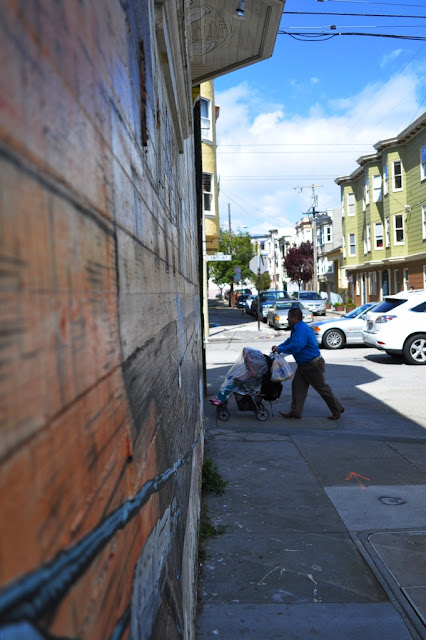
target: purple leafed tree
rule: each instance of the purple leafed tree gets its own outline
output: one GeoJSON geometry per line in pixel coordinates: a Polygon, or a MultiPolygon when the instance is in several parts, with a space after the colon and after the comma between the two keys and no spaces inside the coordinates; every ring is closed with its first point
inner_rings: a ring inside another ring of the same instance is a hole
{"type": "Polygon", "coordinates": [[[289,250],[284,260],[284,265],[288,276],[292,282],[297,282],[300,291],[301,288],[301,283],[305,283],[313,279],[313,248],[310,241],[302,242],[300,246],[293,245],[289,250]]]}

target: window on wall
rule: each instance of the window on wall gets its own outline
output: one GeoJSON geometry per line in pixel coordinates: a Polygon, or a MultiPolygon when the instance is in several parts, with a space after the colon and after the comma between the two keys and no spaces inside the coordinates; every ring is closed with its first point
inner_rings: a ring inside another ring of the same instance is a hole
{"type": "Polygon", "coordinates": [[[390,247],[390,223],[389,218],[385,218],[385,235],[386,247],[390,247]]]}
{"type": "Polygon", "coordinates": [[[397,191],[402,190],[403,186],[402,171],[402,165],[401,161],[396,161],[394,162],[393,163],[393,191],[397,191]]]}
{"type": "Polygon", "coordinates": [[[384,195],[387,195],[388,193],[388,166],[386,163],[383,168],[383,191],[384,195]]]}
{"type": "Polygon", "coordinates": [[[404,221],[403,216],[402,214],[398,214],[394,216],[394,240],[395,244],[403,244],[404,242],[404,221]]]}
{"type": "Polygon", "coordinates": [[[373,202],[378,202],[382,200],[382,180],[380,175],[374,175],[373,178],[373,202]]]}
{"type": "Polygon", "coordinates": [[[426,239],[426,206],[425,204],[422,208],[422,236],[425,241],[426,239]]]}
{"type": "Polygon", "coordinates": [[[355,256],[356,254],[356,237],[355,233],[351,233],[348,237],[349,243],[349,255],[351,256],[355,256]]]}
{"type": "Polygon", "coordinates": [[[409,286],[409,273],[408,268],[404,268],[403,271],[403,280],[404,290],[408,290],[409,286]]]}
{"type": "Polygon", "coordinates": [[[366,205],[369,205],[370,201],[370,181],[368,175],[365,179],[365,181],[364,196],[366,205]]]}
{"type": "Polygon", "coordinates": [[[400,272],[399,270],[395,270],[394,273],[394,293],[398,293],[400,290],[400,272]]]}
{"type": "Polygon", "coordinates": [[[348,193],[347,196],[347,204],[348,216],[354,216],[355,214],[355,197],[354,193],[348,193]]]}
{"type": "Polygon", "coordinates": [[[380,222],[376,222],[374,228],[375,248],[379,249],[383,248],[383,224],[380,222]]]}
{"type": "Polygon", "coordinates": [[[200,98],[201,127],[201,137],[206,140],[212,140],[212,131],[211,108],[211,101],[205,98],[200,98]]]}
{"type": "Polygon", "coordinates": [[[426,179],[426,146],[421,147],[421,180],[422,180],[426,179]]]}
{"type": "Polygon", "coordinates": [[[378,291],[377,286],[377,272],[370,272],[369,277],[369,286],[370,296],[376,296],[378,291]]]}
{"type": "Polygon", "coordinates": [[[206,215],[214,215],[213,190],[213,178],[212,174],[203,173],[203,205],[204,211],[206,215]]]}

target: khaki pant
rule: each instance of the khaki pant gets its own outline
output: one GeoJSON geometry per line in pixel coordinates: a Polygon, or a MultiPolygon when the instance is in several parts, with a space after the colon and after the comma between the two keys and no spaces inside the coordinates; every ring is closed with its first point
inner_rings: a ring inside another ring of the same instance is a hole
{"type": "Polygon", "coordinates": [[[334,395],[329,385],[326,383],[324,375],[325,371],[325,363],[323,358],[320,356],[306,364],[298,365],[292,383],[292,395],[291,412],[297,416],[301,417],[308,390],[310,385],[316,390],[323,399],[333,414],[341,413],[343,407],[338,399],[334,395]]]}

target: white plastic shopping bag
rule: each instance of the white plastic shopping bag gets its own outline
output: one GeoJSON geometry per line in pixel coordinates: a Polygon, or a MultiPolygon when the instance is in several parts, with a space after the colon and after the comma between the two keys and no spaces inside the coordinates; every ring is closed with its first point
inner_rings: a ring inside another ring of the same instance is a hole
{"type": "Polygon", "coordinates": [[[285,354],[276,354],[271,368],[271,380],[274,381],[281,381],[281,382],[289,380],[293,377],[294,373],[293,366],[285,358],[285,354]]]}

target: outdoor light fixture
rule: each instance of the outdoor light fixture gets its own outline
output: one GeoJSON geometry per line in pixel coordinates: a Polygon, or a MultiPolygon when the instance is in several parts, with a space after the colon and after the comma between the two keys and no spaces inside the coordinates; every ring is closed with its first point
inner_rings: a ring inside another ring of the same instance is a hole
{"type": "Polygon", "coordinates": [[[235,16],[240,19],[244,19],[245,17],[244,11],[245,7],[245,0],[240,0],[238,3],[235,13],[235,16]]]}

